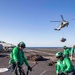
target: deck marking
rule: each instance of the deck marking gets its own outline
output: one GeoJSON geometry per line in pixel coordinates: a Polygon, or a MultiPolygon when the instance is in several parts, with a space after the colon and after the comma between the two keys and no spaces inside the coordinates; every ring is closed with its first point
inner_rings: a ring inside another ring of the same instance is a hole
{"type": "Polygon", "coordinates": [[[44,75],[42,74],[46,73],[46,70],[45,70],[39,75],[44,75]]]}
{"type": "Polygon", "coordinates": [[[3,72],[9,71],[8,70],[8,68],[0,68],[0,73],[3,72]]]}

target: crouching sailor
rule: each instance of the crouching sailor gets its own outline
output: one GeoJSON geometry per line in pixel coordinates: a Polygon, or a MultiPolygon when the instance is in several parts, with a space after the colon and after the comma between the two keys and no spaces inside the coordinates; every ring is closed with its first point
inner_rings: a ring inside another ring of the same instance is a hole
{"type": "Polygon", "coordinates": [[[56,67],[56,74],[59,75],[75,75],[75,72],[74,67],[70,59],[66,57],[64,57],[62,52],[57,52],[56,55],[57,60],[56,67]]]}

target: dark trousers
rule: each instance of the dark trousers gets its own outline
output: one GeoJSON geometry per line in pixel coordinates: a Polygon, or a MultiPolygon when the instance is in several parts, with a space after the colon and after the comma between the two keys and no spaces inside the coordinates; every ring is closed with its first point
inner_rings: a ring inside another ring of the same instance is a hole
{"type": "Polygon", "coordinates": [[[57,74],[60,75],[75,75],[75,71],[73,71],[73,72],[65,74],[66,73],[57,74]]]}
{"type": "Polygon", "coordinates": [[[17,75],[18,75],[18,73],[21,75],[25,75],[24,71],[20,65],[12,64],[10,68],[13,74],[11,75],[14,75],[14,73],[17,75]]]}
{"type": "Polygon", "coordinates": [[[75,75],[75,71],[74,71],[70,73],[67,74],[70,75],[75,75]]]}

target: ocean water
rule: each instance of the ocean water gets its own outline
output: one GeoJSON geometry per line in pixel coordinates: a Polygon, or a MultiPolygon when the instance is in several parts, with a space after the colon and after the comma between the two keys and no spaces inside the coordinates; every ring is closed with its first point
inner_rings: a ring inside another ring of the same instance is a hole
{"type": "Polygon", "coordinates": [[[26,47],[26,49],[31,49],[35,50],[42,49],[60,49],[64,47],[26,47]]]}

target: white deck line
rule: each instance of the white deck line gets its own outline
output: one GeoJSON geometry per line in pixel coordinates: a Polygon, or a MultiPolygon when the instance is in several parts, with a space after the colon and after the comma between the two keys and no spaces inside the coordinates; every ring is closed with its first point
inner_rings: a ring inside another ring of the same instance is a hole
{"type": "Polygon", "coordinates": [[[42,75],[48,71],[44,70],[40,75],[42,75]]]}
{"type": "Polygon", "coordinates": [[[0,68],[0,73],[8,71],[8,68],[0,68]]]}

